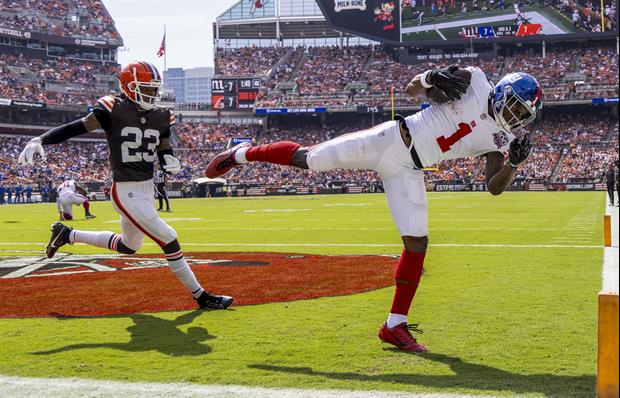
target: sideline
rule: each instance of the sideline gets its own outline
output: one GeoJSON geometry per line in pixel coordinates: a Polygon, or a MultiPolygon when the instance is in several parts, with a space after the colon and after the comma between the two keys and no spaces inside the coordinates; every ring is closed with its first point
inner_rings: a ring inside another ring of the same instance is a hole
{"type": "Polygon", "coordinates": [[[46,396],[78,397],[82,398],[95,397],[106,397],[115,398],[120,396],[136,398],[182,398],[198,397],[205,398],[271,398],[275,397],[282,398],[389,398],[468,398],[493,397],[489,395],[467,395],[444,393],[427,393],[415,394],[403,392],[333,390],[263,388],[228,385],[207,385],[172,383],[168,384],[160,383],[138,383],[103,381],[83,379],[43,378],[28,378],[5,376],[0,376],[0,395],[18,398],[40,398],[43,391],[46,396]]]}
{"type": "MultiPolygon", "coordinates": [[[[604,252],[604,259],[602,275],[602,291],[607,292],[619,292],[619,254],[620,254],[618,242],[619,212],[619,208],[615,206],[611,206],[607,205],[605,214],[611,216],[612,247],[605,247],[604,252]]],[[[607,203],[609,203],[609,196],[606,196],[607,203]]]]}

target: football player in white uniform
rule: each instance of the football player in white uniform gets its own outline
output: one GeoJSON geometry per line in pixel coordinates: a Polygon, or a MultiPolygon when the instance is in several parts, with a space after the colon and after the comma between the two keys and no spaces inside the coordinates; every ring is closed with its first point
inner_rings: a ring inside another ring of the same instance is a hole
{"type": "Polygon", "coordinates": [[[443,69],[430,70],[416,76],[407,87],[407,93],[413,97],[427,96],[436,103],[424,110],[406,118],[400,117],[366,130],[340,136],[314,146],[303,147],[294,142],[284,141],[253,147],[247,143],[240,144],[216,156],[207,166],[206,175],[211,178],[222,175],[234,167],[247,162],[261,161],[320,171],[336,169],[370,169],[380,172],[392,217],[402,237],[404,249],[398,262],[395,275],[396,289],[390,313],[379,332],[380,339],[403,350],[421,352],[428,350],[411,335],[407,315],[422,274],[423,264],[428,243],[427,199],[422,169],[444,160],[485,155],[486,159],[486,180],[491,194],[498,195],[506,189],[516,174],[518,165],[529,156],[530,146],[528,135],[516,139],[514,131],[534,121],[541,104],[541,89],[535,78],[525,73],[513,73],[505,76],[494,88],[488,81],[483,71],[473,67],[461,69],[454,65],[443,69]]]}
{"type": "Polygon", "coordinates": [[[97,217],[90,212],[90,204],[87,196],[87,191],[73,180],[68,179],[59,184],[57,191],[57,201],[56,201],[61,221],[66,220],[73,220],[72,205],[83,205],[85,212],[85,217],[89,219],[97,217]]]}

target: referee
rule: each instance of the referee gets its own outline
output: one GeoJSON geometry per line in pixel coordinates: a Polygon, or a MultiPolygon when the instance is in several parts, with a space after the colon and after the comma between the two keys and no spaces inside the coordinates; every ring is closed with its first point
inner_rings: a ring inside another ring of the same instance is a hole
{"type": "Polygon", "coordinates": [[[610,201],[610,206],[614,205],[615,182],[616,176],[614,164],[610,162],[608,170],[604,174],[603,178],[606,186],[610,201]]]}
{"type": "Polygon", "coordinates": [[[165,200],[166,206],[165,212],[170,212],[170,208],[168,196],[166,191],[167,175],[163,170],[160,170],[155,173],[154,182],[156,186],[156,194],[159,201],[159,206],[157,211],[163,211],[163,200],[165,200]]]}

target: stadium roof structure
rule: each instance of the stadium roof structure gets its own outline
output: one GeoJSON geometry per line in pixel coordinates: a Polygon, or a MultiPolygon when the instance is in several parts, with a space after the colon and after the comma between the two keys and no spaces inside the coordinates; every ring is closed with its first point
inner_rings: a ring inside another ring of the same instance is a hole
{"type": "Polygon", "coordinates": [[[320,9],[314,0],[249,0],[241,0],[219,16],[214,24],[214,36],[215,40],[238,39],[276,39],[335,38],[342,37],[342,33],[334,30],[328,25],[320,9]]]}

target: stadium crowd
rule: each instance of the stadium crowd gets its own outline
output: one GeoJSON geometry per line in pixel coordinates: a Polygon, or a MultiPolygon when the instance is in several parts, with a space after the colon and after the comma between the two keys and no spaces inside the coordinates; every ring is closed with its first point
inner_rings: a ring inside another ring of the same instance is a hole
{"type": "Polygon", "coordinates": [[[67,58],[53,58],[45,59],[26,57],[22,55],[0,54],[0,97],[25,101],[43,102],[48,104],[67,105],[80,105],[89,104],[97,95],[102,96],[109,92],[106,83],[99,85],[98,75],[117,77],[119,69],[118,63],[98,63],[67,58]]]}
{"type": "MultiPolygon", "coordinates": [[[[533,129],[534,147],[529,159],[520,169],[518,178],[538,182],[567,182],[574,178],[597,180],[608,165],[618,161],[617,147],[618,143],[617,128],[608,135],[609,119],[602,122],[600,116],[579,114],[575,115],[549,115],[539,126],[533,129]]],[[[176,130],[179,140],[178,155],[183,164],[183,171],[169,180],[190,185],[192,180],[203,176],[205,166],[214,155],[226,148],[230,138],[251,138],[256,145],[283,140],[294,140],[306,146],[318,143],[343,134],[368,127],[368,121],[358,120],[320,125],[315,124],[283,125],[276,124],[265,130],[261,125],[244,125],[201,123],[180,123],[176,130]]],[[[84,182],[102,182],[108,184],[111,180],[107,162],[107,146],[103,141],[89,142],[69,142],[47,148],[47,160],[37,162],[33,168],[24,168],[16,166],[16,160],[28,137],[0,136],[0,184],[6,192],[10,188],[30,186],[39,189],[57,181],[58,177],[68,177],[84,182]]],[[[353,185],[374,186],[381,182],[376,172],[365,170],[338,170],[327,172],[316,172],[260,163],[253,163],[236,169],[227,176],[229,183],[236,184],[270,186],[312,186],[353,185]]],[[[484,158],[474,158],[448,161],[438,165],[438,169],[427,173],[427,181],[484,182],[484,158]]]]}
{"type": "Polygon", "coordinates": [[[54,35],[98,39],[105,38],[120,43],[120,36],[110,15],[101,0],[0,0],[0,27],[16,29],[23,31],[36,32],[54,35]],[[81,18],[79,24],[71,19],[71,14],[75,15],[79,11],[83,10],[89,13],[90,19],[81,18]],[[23,15],[23,10],[31,10],[27,15],[23,15]]]}
{"type": "MultiPolygon", "coordinates": [[[[358,46],[344,49],[336,47],[315,47],[291,49],[292,55],[275,67],[262,89],[256,107],[296,106],[326,106],[337,107],[361,105],[391,105],[390,92],[393,87],[396,105],[409,105],[418,103],[404,94],[404,89],[413,76],[431,67],[442,67],[454,62],[450,60],[412,64],[401,63],[391,54],[378,47],[358,46]],[[284,89],[277,89],[280,82],[292,83],[284,89]]],[[[461,65],[474,64],[482,69],[491,81],[496,81],[507,72],[522,71],[530,73],[539,78],[546,98],[558,100],[585,99],[597,96],[618,96],[618,55],[614,47],[560,47],[548,49],[543,59],[540,49],[530,49],[516,52],[509,57],[498,55],[488,59],[460,60],[461,65]]],[[[248,47],[237,50],[241,57],[215,57],[221,71],[239,70],[239,64],[243,64],[243,71],[269,69],[279,61],[273,55],[274,50],[264,52],[261,48],[248,47]]]]}

